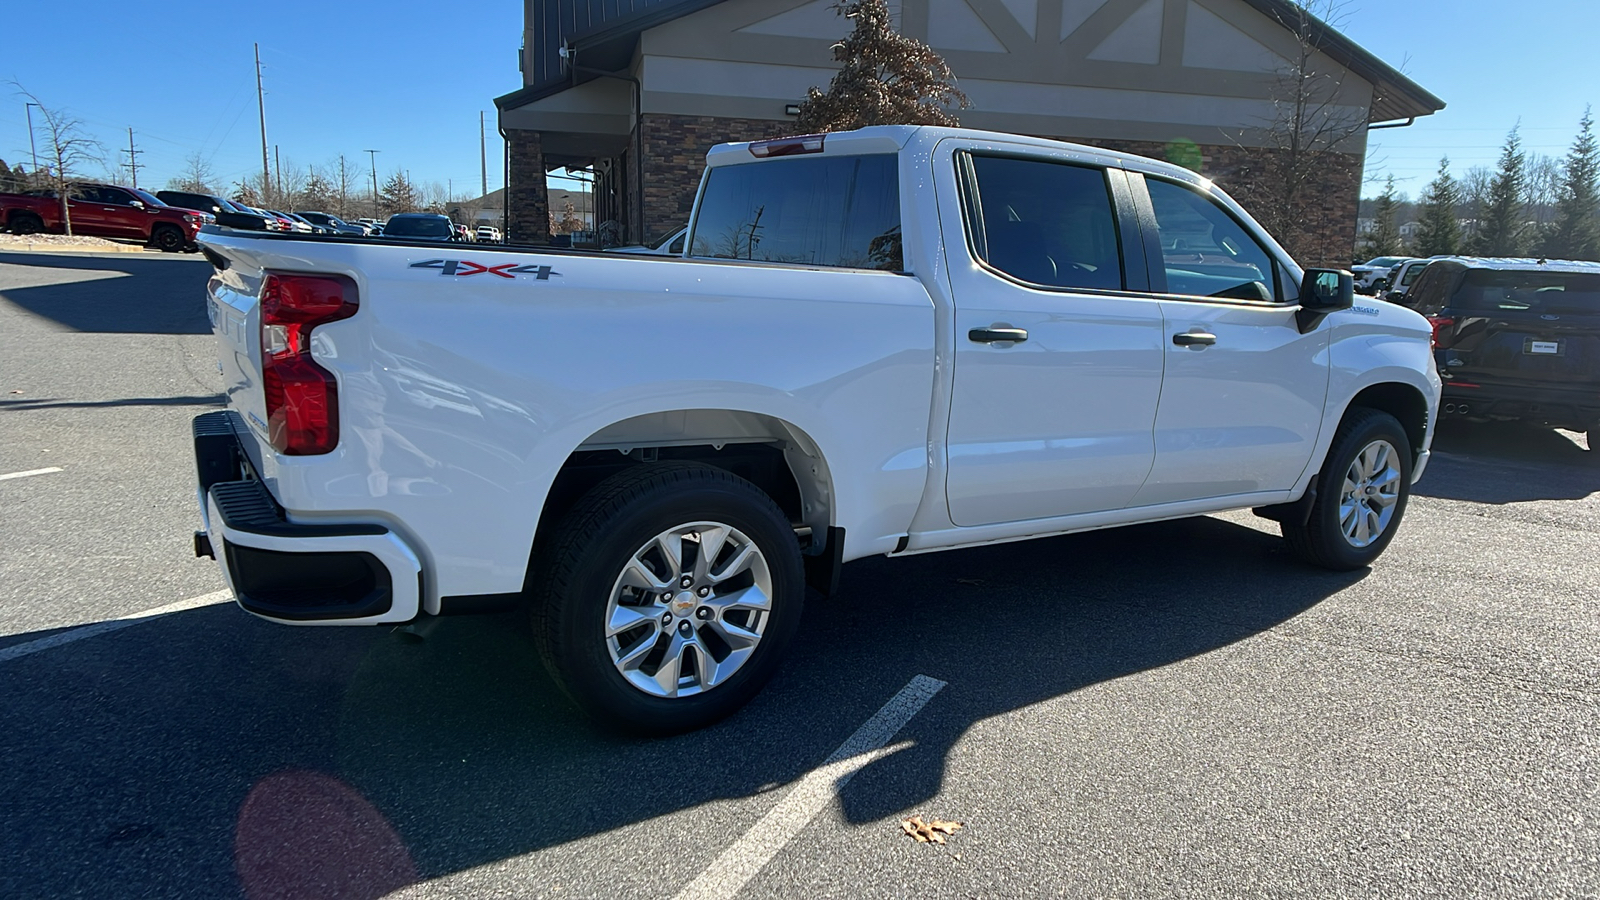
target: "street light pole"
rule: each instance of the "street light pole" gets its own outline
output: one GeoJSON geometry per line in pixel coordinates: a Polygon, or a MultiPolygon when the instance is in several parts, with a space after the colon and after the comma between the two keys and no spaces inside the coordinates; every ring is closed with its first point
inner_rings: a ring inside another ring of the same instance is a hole
{"type": "Polygon", "coordinates": [[[34,174],[38,172],[38,162],[34,131],[31,118],[31,108],[41,105],[32,101],[25,104],[30,140],[30,148],[32,153],[33,167],[34,174]]]}
{"type": "Polygon", "coordinates": [[[382,151],[372,149],[368,149],[363,151],[368,153],[371,160],[372,168],[371,167],[373,188],[373,205],[374,218],[377,218],[378,212],[378,185],[375,164],[375,154],[382,151]]]}

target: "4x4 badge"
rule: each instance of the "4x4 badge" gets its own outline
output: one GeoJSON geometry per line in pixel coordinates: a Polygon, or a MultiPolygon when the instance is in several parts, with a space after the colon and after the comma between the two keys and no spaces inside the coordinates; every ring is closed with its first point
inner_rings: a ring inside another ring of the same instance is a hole
{"type": "Polygon", "coordinates": [[[553,277],[560,277],[560,273],[554,272],[552,267],[548,265],[507,263],[491,266],[481,264],[470,260],[452,259],[435,259],[410,264],[410,268],[435,268],[444,276],[468,276],[486,273],[508,279],[515,279],[518,275],[529,274],[534,275],[536,280],[545,281],[553,277]]]}

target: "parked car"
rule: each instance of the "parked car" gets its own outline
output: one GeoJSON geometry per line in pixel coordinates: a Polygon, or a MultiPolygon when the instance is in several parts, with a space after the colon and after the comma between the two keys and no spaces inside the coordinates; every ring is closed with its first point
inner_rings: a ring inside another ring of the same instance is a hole
{"type": "Polygon", "coordinates": [[[456,240],[464,242],[472,242],[476,240],[475,233],[464,224],[454,223],[452,226],[456,236],[456,240]]]}
{"type": "Polygon", "coordinates": [[[1407,296],[1411,286],[1433,259],[1410,258],[1392,267],[1388,276],[1389,288],[1380,296],[1388,302],[1410,305],[1407,296]]]}
{"type": "Polygon", "coordinates": [[[480,242],[486,242],[499,243],[503,240],[499,229],[495,227],[486,225],[481,225],[476,228],[476,239],[480,242]]]}
{"type": "Polygon", "coordinates": [[[333,215],[321,212],[311,211],[304,211],[297,213],[300,217],[323,228],[329,233],[353,236],[367,236],[371,233],[366,226],[347,222],[333,215]]]}
{"type": "MultiPolygon", "coordinates": [[[[242,608],[277,623],[371,625],[522,606],[558,683],[599,720],[659,733],[701,726],[742,706],[774,672],[799,623],[807,583],[829,593],[845,560],[941,550],[1245,508],[1278,522],[1294,555],[1341,571],[1372,565],[1398,530],[1412,484],[1426,468],[1439,391],[1425,319],[1400,305],[1353,306],[1352,276],[1335,269],[1303,269],[1214,183],[1173,164],[1037,138],[949,128],[882,126],[848,132],[717,146],[708,155],[683,258],[453,245],[280,241],[220,230],[201,237],[217,270],[207,285],[229,409],[203,414],[194,424],[203,528],[196,552],[214,555],[242,608]]],[[[388,230],[448,239],[445,217],[394,216],[388,230]]],[[[956,612],[950,628],[981,612],[981,606],[956,612]]]]}
{"type": "Polygon", "coordinates": [[[251,230],[267,230],[267,218],[250,211],[220,196],[173,190],[162,190],[154,193],[156,197],[171,207],[202,211],[213,215],[218,226],[251,230]]]}
{"type": "Polygon", "coordinates": [[[454,241],[458,239],[454,224],[447,216],[427,213],[402,213],[391,216],[383,226],[383,234],[389,237],[416,240],[454,241]]]}
{"type": "Polygon", "coordinates": [[[1591,450],[1600,445],[1600,263],[1515,259],[1459,258],[1434,260],[1411,287],[1412,307],[1432,323],[1435,362],[1443,383],[1441,406],[1444,415],[1477,419],[1518,420],[1588,433],[1591,450]]]}
{"type": "Polygon", "coordinates": [[[663,236],[653,243],[642,245],[633,245],[608,248],[609,252],[635,253],[653,255],[679,256],[683,254],[687,236],[687,225],[663,236]]]}
{"type": "MultiPolygon", "coordinates": [[[[153,195],[135,188],[101,184],[76,184],[68,192],[68,213],[74,234],[110,238],[138,239],[167,252],[195,249],[194,239],[200,228],[215,218],[207,212],[169,207],[153,195]]],[[[15,194],[0,194],[0,218],[11,232],[19,234],[63,233],[65,229],[61,214],[61,203],[54,190],[15,194]]]]}
{"type": "Polygon", "coordinates": [[[1352,267],[1352,272],[1355,278],[1355,290],[1360,293],[1369,294],[1377,294],[1388,286],[1388,274],[1393,267],[1410,258],[1399,256],[1384,256],[1371,259],[1366,262],[1352,267]]]}
{"type": "Polygon", "coordinates": [[[310,223],[297,218],[288,213],[277,210],[267,210],[273,215],[279,218],[280,222],[285,226],[284,230],[299,233],[315,233],[315,228],[310,223]]]}

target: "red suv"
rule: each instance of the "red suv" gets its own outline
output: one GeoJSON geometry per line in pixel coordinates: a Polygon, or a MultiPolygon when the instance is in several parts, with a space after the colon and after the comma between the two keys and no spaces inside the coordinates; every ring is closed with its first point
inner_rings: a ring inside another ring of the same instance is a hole
{"type": "MultiPolygon", "coordinates": [[[[68,204],[73,233],[97,237],[138,239],[164,251],[173,252],[195,249],[194,238],[201,227],[214,217],[204,212],[170,207],[152,195],[139,189],[99,184],[78,184],[70,189],[68,204]]],[[[0,194],[0,219],[13,233],[26,234],[43,232],[64,233],[60,212],[60,203],[54,191],[41,191],[28,194],[0,194]]]]}

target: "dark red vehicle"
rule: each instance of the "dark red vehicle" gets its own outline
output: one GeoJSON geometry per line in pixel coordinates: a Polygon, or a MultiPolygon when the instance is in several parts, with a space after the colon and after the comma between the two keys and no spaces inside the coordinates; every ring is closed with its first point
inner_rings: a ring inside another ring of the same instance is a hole
{"type": "MultiPolygon", "coordinates": [[[[210,217],[204,212],[170,207],[152,195],[139,189],[99,184],[79,184],[72,187],[67,201],[73,234],[110,238],[136,239],[167,252],[195,249],[194,237],[210,217]]],[[[39,191],[26,194],[0,194],[0,220],[8,230],[16,234],[64,233],[60,201],[54,191],[39,191]]]]}

